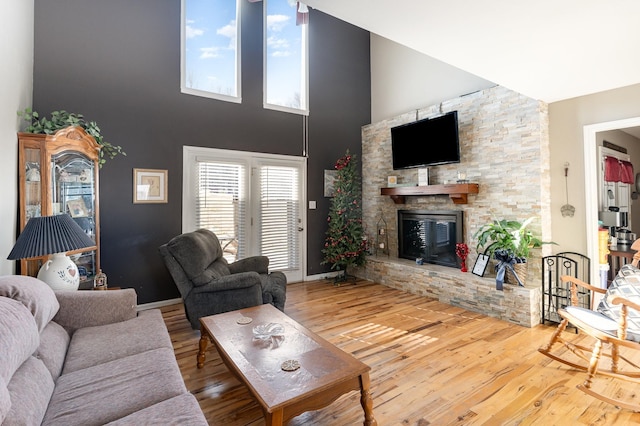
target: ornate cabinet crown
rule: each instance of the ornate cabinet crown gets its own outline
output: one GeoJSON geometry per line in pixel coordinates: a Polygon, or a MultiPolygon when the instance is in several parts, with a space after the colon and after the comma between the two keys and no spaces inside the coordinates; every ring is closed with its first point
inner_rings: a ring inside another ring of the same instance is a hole
{"type": "MultiPolygon", "coordinates": [[[[92,287],[93,278],[100,268],[99,244],[100,240],[99,211],[99,177],[98,170],[100,145],[80,127],[71,126],[60,130],[52,135],[24,133],[18,133],[19,153],[19,225],[21,231],[30,218],[68,213],[95,242],[95,246],[76,252],[68,253],[77,265],[80,273],[80,288],[92,287]]],[[[20,260],[20,274],[36,276],[45,258],[35,258],[20,260]]]]}

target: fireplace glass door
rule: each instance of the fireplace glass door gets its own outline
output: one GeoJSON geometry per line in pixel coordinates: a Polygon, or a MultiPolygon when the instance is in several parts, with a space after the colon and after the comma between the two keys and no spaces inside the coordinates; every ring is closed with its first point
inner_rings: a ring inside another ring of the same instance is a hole
{"type": "Polygon", "coordinates": [[[399,257],[409,259],[423,258],[423,262],[452,267],[459,267],[459,260],[455,254],[456,243],[462,242],[462,212],[398,211],[399,257]]]}

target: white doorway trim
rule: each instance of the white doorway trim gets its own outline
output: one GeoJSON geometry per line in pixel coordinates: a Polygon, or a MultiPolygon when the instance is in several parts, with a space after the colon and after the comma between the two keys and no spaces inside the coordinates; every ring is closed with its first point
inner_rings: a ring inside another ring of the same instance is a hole
{"type": "Polygon", "coordinates": [[[589,125],[585,125],[583,129],[584,137],[585,205],[587,255],[591,260],[591,284],[600,287],[599,264],[598,233],[598,177],[596,166],[598,163],[597,158],[596,135],[599,132],[621,129],[640,126],[640,117],[631,118],[589,125]]]}

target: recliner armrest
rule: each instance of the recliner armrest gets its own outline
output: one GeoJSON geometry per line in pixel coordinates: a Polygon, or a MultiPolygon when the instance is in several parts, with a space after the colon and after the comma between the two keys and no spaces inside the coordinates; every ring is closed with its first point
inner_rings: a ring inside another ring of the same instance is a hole
{"type": "Polygon", "coordinates": [[[235,274],[243,272],[251,271],[255,271],[259,274],[264,274],[268,273],[269,259],[267,256],[253,256],[241,259],[229,264],[228,267],[231,274],[235,274]]]}
{"type": "Polygon", "coordinates": [[[260,277],[258,273],[254,271],[247,272],[242,272],[221,277],[213,280],[207,284],[195,287],[192,291],[192,293],[206,293],[222,291],[245,288],[248,288],[256,285],[260,287],[261,283],[260,277]]]}

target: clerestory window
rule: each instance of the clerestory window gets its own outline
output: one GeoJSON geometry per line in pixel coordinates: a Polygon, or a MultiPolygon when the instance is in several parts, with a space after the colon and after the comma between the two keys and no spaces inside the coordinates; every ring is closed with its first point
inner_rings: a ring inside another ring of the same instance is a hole
{"type": "Polygon", "coordinates": [[[266,108],[308,115],[308,25],[297,23],[297,13],[302,7],[306,12],[306,7],[298,2],[289,0],[264,0],[264,26],[265,30],[264,45],[264,104],[266,108]]]}
{"type": "Polygon", "coordinates": [[[182,0],[181,23],[181,91],[184,93],[241,103],[240,71],[240,0],[182,0]]]}

